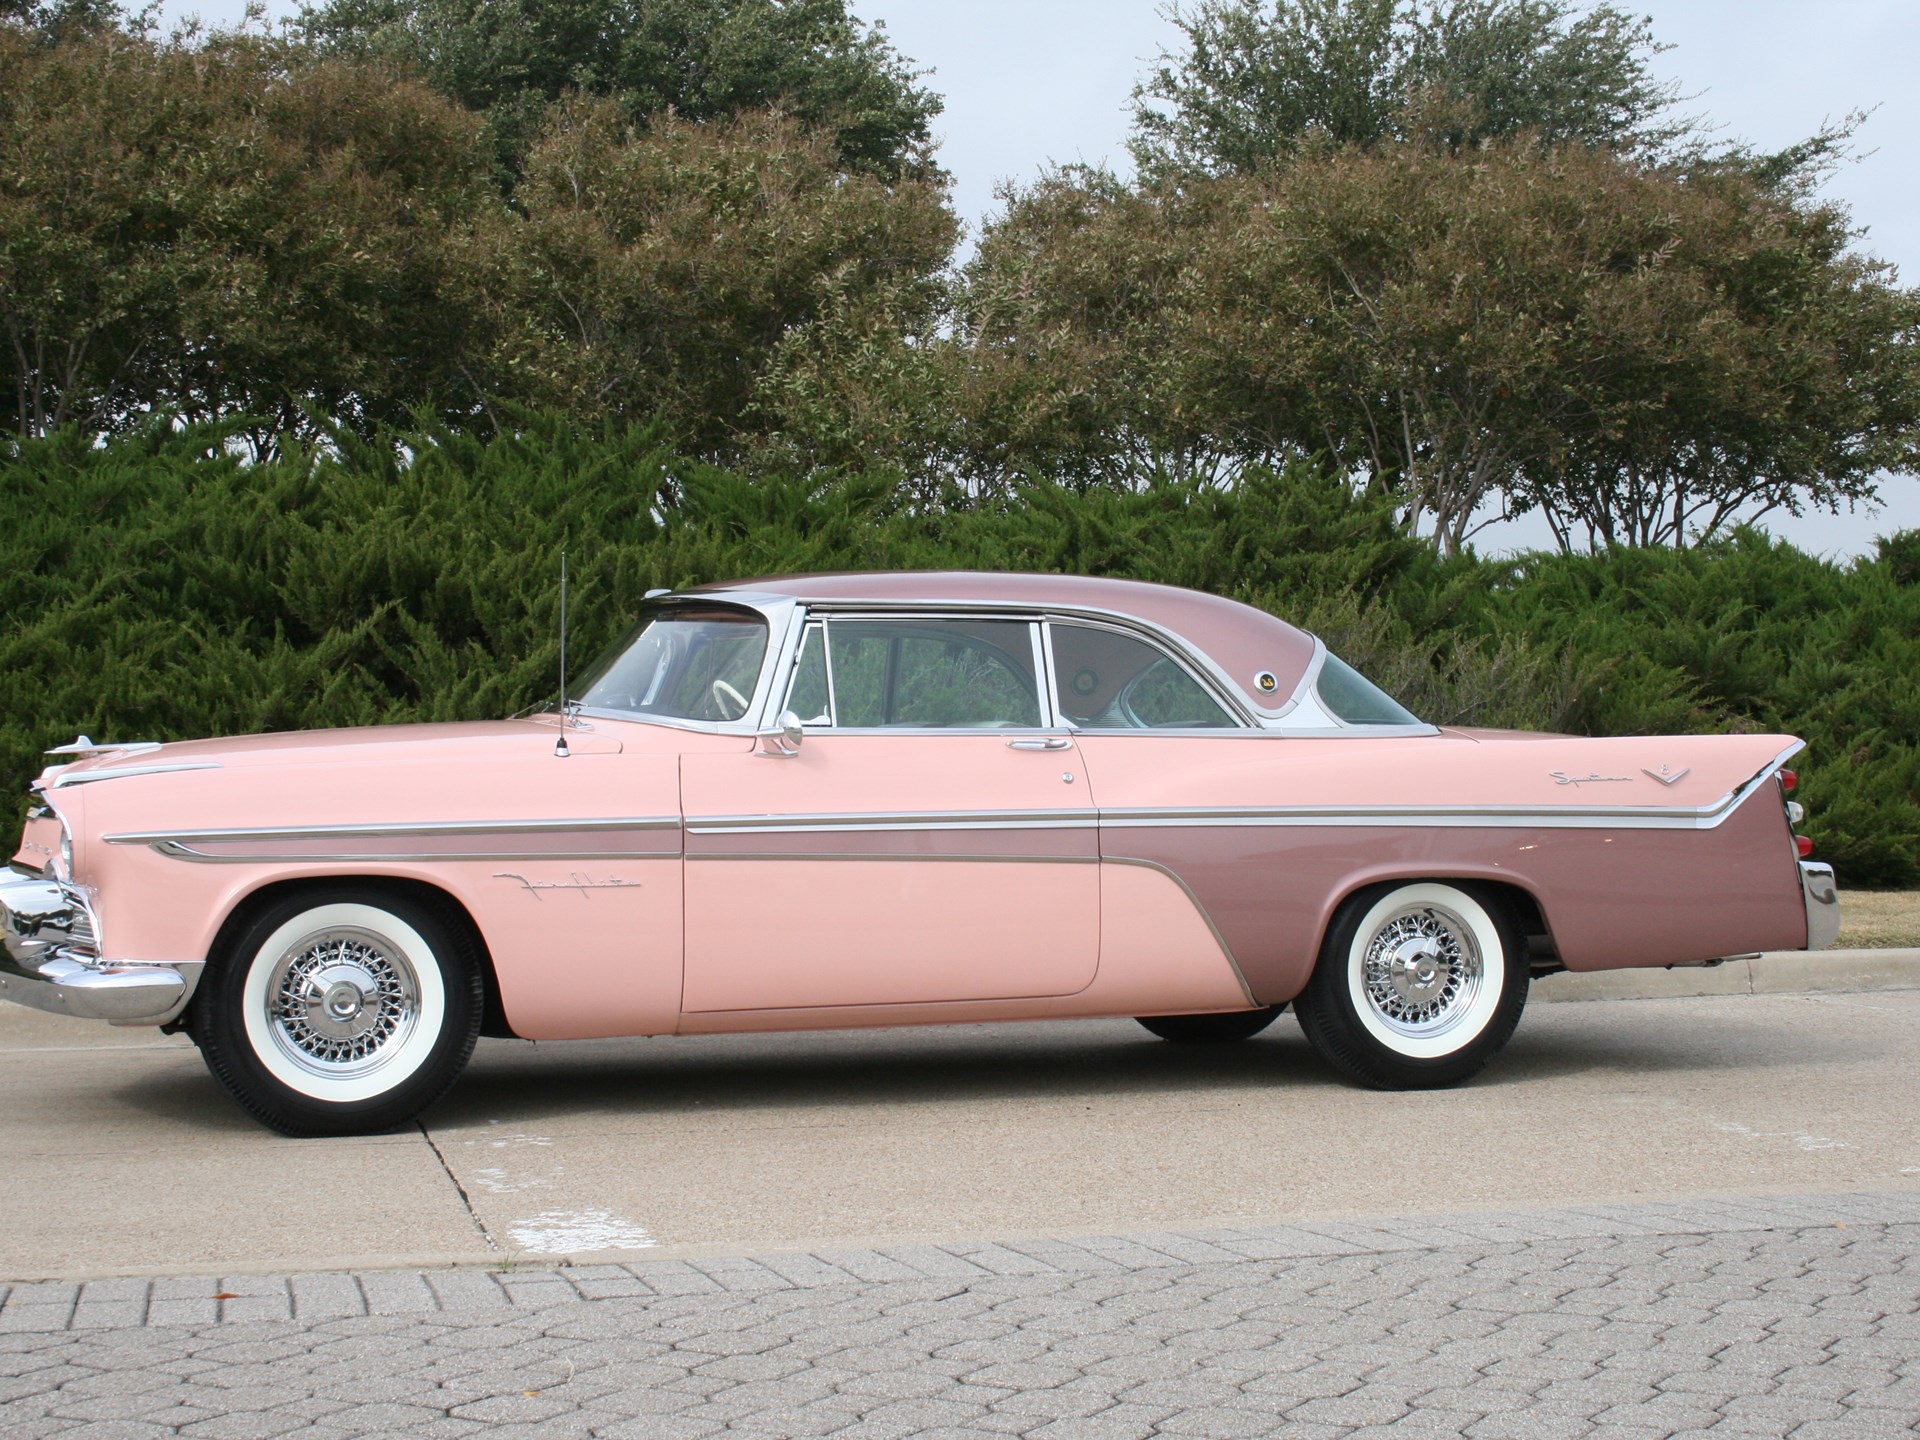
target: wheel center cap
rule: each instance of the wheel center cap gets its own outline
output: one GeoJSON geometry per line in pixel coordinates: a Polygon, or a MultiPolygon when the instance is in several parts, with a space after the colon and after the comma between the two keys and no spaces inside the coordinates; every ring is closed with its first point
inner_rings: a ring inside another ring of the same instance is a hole
{"type": "Polygon", "coordinates": [[[1391,962],[1390,973],[1394,989],[1403,1000],[1417,1002],[1426,1000],[1445,985],[1449,971],[1431,940],[1419,939],[1406,942],[1396,949],[1391,962]]]}
{"type": "Polygon", "coordinates": [[[374,976],[361,967],[353,964],[338,963],[325,966],[308,977],[302,998],[302,1005],[309,1023],[317,1033],[335,1040],[350,1040],[358,1037],[377,1017],[379,986],[374,976]]]}
{"type": "Polygon", "coordinates": [[[330,986],[323,998],[323,1007],[329,1016],[338,1021],[348,1021],[358,1015],[365,1005],[365,997],[356,985],[346,980],[330,986]]]}

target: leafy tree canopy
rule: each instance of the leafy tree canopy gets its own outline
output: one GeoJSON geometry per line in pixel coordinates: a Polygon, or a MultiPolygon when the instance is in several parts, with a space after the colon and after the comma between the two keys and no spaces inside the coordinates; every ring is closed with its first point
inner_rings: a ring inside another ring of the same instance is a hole
{"type": "Polygon", "coordinates": [[[832,134],[843,164],[886,178],[932,173],[930,123],[942,105],[877,26],[868,27],[849,13],[846,0],[327,0],[304,6],[297,27],[320,52],[397,59],[462,104],[485,112],[508,163],[516,162],[537,130],[545,107],[570,89],[618,99],[632,120],[671,110],[685,119],[704,120],[775,105],[832,134]]]}
{"type": "Polygon", "coordinates": [[[1691,127],[1668,118],[1677,87],[1653,77],[1651,24],[1604,2],[1585,10],[1571,0],[1201,0],[1169,11],[1187,41],[1183,53],[1166,52],[1134,94],[1134,157],[1146,175],[1251,172],[1313,137],[1367,146],[1421,127],[1456,146],[1528,129],[1549,143],[1575,142],[1644,150],[1677,139],[1691,127]]]}
{"type": "Polygon", "coordinates": [[[1896,286],[1886,268],[1849,253],[1844,214],[1786,196],[1739,169],[1637,165],[1604,148],[1543,149],[1525,135],[1483,142],[1469,158],[1430,141],[1311,147],[1254,173],[1127,187],[1100,173],[1061,172],[1014,196],[1006,217],[989,229],[967,273],[960,335],[973,356],[966,391],[968,463],[985,482],[1003,486],[1026,471],[1100,481],[1150,463],[1180,474],[1231,475],[1247,465],[1316,453],[1400,506],[1405,526],[1456,550],[1470,537],[1483,500],[1549,513],[1565,543],[1683,545],[1727,530],[1739,515],[1870,497],[1877,472],[1920,465],[1920,298],[1896,286]]]}
{"type": "Polygon", "coordinates": [[[0,423],[19,434],[44,434],[71,422],[111,433],[158,411],[190,418],[251,415],[257,452],[304,426],[307,407],[354,424],[402,417],[443,379],[450,320],[438,298],[448,227],[493,198],[475,118],[421,84],[379,67],[328,62],[289,68],[281,46],[251,35],[224,35],[198,47],[114,29],[89,30],[52,44],[26,27],[0,26],[0,156],[0,423]]]}
{"type": "Polygon", "coordinates": [[[775,361],[793,337],[805,334],[813,351],[847,328],[894,337],[923,324],[939,294],[931,279],[951,250],[958,227],[936,182],[844,174],[827,134],[766,109],[704,124],[668,115],[639,130],[613,100],[575,94],[551,107],[527,154],[513,209],[487,211],[469,233],[448,301],[471,325],[464,352],[479,394],[563,408],[583,419],[663,416],[680,443],[700,454],[738,459],[782,420],[762,393],[775,361]]]}

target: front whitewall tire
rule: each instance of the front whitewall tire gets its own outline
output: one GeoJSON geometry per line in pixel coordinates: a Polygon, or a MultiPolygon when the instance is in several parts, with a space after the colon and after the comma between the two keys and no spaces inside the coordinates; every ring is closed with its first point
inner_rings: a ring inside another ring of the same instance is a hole
{"type": "Polygon", "coordinates": [[[302,887],[266,900],[236,923],[213,955],[193,1003],[189,1027],[211,1072],[250,1115],[282,1133],[305,1136],[377,1133],[407,1123],[446,1092],[464,1067],[477,1040],[483,1004],[482,957],[477,936],[453,903],[431,891],[369,881],[302,887]]]}
{"type": "Polygon", "coordinates": [[[363,1101],[387,1093],[418,1071],[428,1058],[445,1023],[446,989],[431,947],[413,926],[384,909],[361,903],[337,903],[303,912],[275,930],[256,951],[248,966],[242,1010],[249,1045],[266,1069],[290,1089],[318,1100],[340,1103],[363,1101]],[[348,1028],[336,1039],[305,1025],[286,997],[288,979],[298,980],[297,969],[320,958],[319,975],[327,976],[325,951],[343,952],[336,970],[357,971],[334,984],[363,991],[362,1009],[346,1023],[365,1021],[358,1036],[348,1028]],[[402,1009],[396,1017],[379,1014],[382,1003],[402,1009]],[[391,1020],[391,1028],[381,1033],[382,1022],[391,1020]]]}

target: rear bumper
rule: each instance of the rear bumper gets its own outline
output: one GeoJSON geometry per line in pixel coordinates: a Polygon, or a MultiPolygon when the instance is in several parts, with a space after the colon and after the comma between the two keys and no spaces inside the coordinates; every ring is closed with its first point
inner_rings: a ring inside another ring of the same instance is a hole
{"type": "Polygon", "coordinates": [[[14,872],[0,877],[0,998],[42,1011],[126,1025],[163,1024],[177,1017],[190,999],[202,967],[200,963],[103,962],[99,957],[98,928],[89,899],[79,888],[56,880],[14,872]]]}
{"type": "Polygon", "coordinates": [[[1807,921],[1807,936],[1806,949],[1810,951],[1829,948],[1835,943],[1840,927],[1840,912],[1834,875],[1830,863],[1799,861],[1807,921]]]}

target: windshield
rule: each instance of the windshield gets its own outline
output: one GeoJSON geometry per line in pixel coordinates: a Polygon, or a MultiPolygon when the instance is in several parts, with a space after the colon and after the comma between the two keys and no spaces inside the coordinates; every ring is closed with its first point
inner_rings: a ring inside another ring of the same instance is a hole
{"type": "Polygon", "coordinates": [[[758,613],[729,607],[673,605],[647,612],[633,631],[606,653],[585,678],[578,702],[585,708],[624,712],[643,717],[712,722],[739,720],[749,709],[768,643],[768,625],[758,613]]]}

